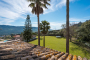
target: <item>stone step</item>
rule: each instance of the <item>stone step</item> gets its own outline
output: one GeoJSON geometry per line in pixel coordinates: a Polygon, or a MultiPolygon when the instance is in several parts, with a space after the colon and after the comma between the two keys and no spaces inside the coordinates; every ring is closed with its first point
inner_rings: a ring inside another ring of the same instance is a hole
{"type": "Polygon", "coordinates": [[[72,60],[73,55],[71,54],[70,53],[66,59],[67,60],[72,60]]]}
{"type": "Polygon", "coordinates": [[[65,60],[67,58],[68,54],[69,53],[67,53],[63,55],[57,60],[65,60]]]}
{"type": "Polygon", "coordinates": [[[50,58],[53,54],[54,55],[58,54],[58,52],[53,52],[55,53],[52,53],[45,55],[39,58],[42,60],[50,58]]]}
{"type": "Polygon", "coordinates": [[[24,56],[26,57],[21,57],[21,60],[30,60],[28,59],[32,60],[31,59],[33,60],[32,56],[24,56]]]}
{"type": "Polygon", "coordinates": [[[83,60],[83,58],[79,56],[78,55],[78,60],[83,60]]]}
{"type": "Polygon", "coordinates": [[[75,54],[72,59],[73,60],[77,60],[77,56],[75,54]]]}
{"type": "MultiPolygon", "coordinates": [[[[56,55],[55,55],[54,59],[58,59],[60,57],[65,53],[63,52],[60,53],[56,55]]],[[[52,59],[53,59],[53,58],[52,57],[52,59]]]]}
{"type": "Polygon", "coordinates": [[[15,55],[6,55],[4,56],[0,56],[1,59],[6,59],[15,58],[15,55]]]}
{"type": "Polygon", "coordinates": [[[88,60],[88,59],[84,57],[83,60],[88,60]]]}
{"type": "Polygon", "coordinates": [[[4,53],[0,53],[0,56],[8,55],[13,54],[11,52],[8,52],[4,53]]]}

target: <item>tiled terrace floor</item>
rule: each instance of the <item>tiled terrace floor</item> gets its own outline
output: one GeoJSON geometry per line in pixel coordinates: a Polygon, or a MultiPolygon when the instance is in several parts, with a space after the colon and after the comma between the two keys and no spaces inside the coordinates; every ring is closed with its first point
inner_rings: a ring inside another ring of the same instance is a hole
{"type": "Polygon", "coordinates": [[[74,56],[71,54],[66,53],[54,50],[47,48],[46,48],[39,46],[27,43],[22,41],[18,41],[17,43],[17,41],[13,41],[13,42],[4,43],[0,44],[0,60],[88,60],[85,58],[83,58],[79,56],[74,55],[74,56]]]}

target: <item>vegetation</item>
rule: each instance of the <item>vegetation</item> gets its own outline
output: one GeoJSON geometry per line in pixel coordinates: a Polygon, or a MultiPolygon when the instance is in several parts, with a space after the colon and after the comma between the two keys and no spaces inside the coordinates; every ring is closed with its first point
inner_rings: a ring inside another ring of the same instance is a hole
{"type": "Polygon", "coordinates": [[[54,30],[50,31],[48,31],[46,35],[47,36],[56,36],[58,32],[59,37],[60,35],[59,31],[61,30],[58,31],[54,30]]]}
{"type": "MultiPolygon", "coordinates": [[[[76,31],[75,31],[77,28],[78,27],[73,25],[76,25],[72,23],[72,24],[69,25],[69,38],[71,43],[71,38],[76,35],[76,31]]],[[[66,24],[62,24],[62,28],[61,31],[63,34],[65,38],[66,36],[66,24]]]]}
{"type": "MultiPolygon", "coordinates": [[[[83,22],[76,23],[78,24],[72,23],[70,23],[69,26],[69,38],[71,42],[73,37],[74,38],[76,39],[73,39],[78,41],[76,42],[80,42],[84,43],[88,42],[90,45],[90,31],[89,33],[90,29],[90,20],[86,20],[88,21],[81,23],[83,22]]],[[[47,36],[57,36],[66,37],[66,24],[62,24],[62,29],[61,30],[57,30],[47,31],[49,32],[45,35],[47,36]]]]}
{"type": "Polygon", "coordinates": [[[50,30],[50,25],[49,27],[50,23],[44,20],[44,22],[43,20],[40,24],[40,28],[41,32],[44,36],[43,45],[45,48],[45,34],[47,34],[48,30],[49,28],[50,30]]]}
{"type": "Polygon", "coordinates": [[[31,27],[32,29],[31,24],[30,16],[28,14],[25,22],[25,26],[23,36],[26,41],[29,42],[32,36],[32,32],[31,27]]]}
{"type": "Polygon", "coordinates": [[[12,37],[16,34],[11,34],[11,38],[13,39],[15,37],[12,37]]]}
{"type": "Polygon", "coordinates": [[[0,37],[2,39],[13,39],[14,37],[9,36],[11,35],[5,35],[2,37],[0,37]]]}
{"type": "Polygon", "coordinates": [[[38,19],[38,44],[40,47],[40,32],[39,27],[40,29],[39,24],[39,14],[42,14],[43,12],[43,7],[47,9],[47,6],[45,5],[51,5],[47,2],[51,0],[28,0],[26,1],[31,2],[29,5],[30,8],[31,6],[33,15],[35,13],[37,15],[38,19]]]}
{"type": "MultiPolygon", "coordinates": [[[[59,30],[55,30],[47,31],[49,32],[45,35],[48,36],[57,36],[66,37],[66,24],[62,24],[61,28],[62,27],[63,28],[59,30]]],[[[69,33],[72,37],[71,38],[75,37],[76,39],[77,35],[77,31],[82,24],[82,22],[80,22],[76,24],[74,23],[70,23],[69,26],[69,33]]]]}
{"type": "Polygon", "coordinates": [[[87,20],[87,21],[83,23],[77,31],[77,36],[80,42],[83,41],[89,42],[90,40],[90,20],[87,20]]]}
{"type": "MultiPolygon", "coordinates": [[[[62,52],[66,52],[66,38],[56,38],[56,36],[45,36],[45,40],[46,38],[45,43],[47,44],[45,44],[47,48],[54,49],[62,52]]],[[[75,55],[83,57],[82,58],[86,57],[86,58],[90,59],[90,48],[86,48],[86,46],[79,43],[69,42],[70,44],[69,45],[69,49],[70,49],[69,53],[75,55]]],[[[30,42],[28,42],[36,45],[38,45],[38,39],[30,42]]],[[[43,46],[43,40],[41,40],[41,46],[43,46]]]]}
{"type": "Polygon", "coordinates": [[[32,31],[32,35],[37,35],[37,33],[33,32],[32,31]]]}

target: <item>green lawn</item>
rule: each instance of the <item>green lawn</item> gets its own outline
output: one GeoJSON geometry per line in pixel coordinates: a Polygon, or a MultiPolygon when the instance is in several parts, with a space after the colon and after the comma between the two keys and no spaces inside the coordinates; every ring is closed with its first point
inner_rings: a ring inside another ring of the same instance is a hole
{"type": "MultiPolygon", "coordinates": [[[[54,36],[45,36],[45,43],[46,41],[45,45],[46,43],[45,47],[57,50],[62,52],[66,52],[66,39],[64,38],[57,38],[54,36]]],[[[84,46],[83,48],[71,42],[70,42],[69,46],[70,44],[70,54],[75,55],[83,57],[81,58],[85,57],[89,59],[90,59],[90,52],[87,52],[84,48],[83,50],[84,46]]],[[[36,45],[38,44],[38,40],[38,39],[31,42],[28,42],[36,45]]],[[[43,46],[43,39],[41,39],[40,42],[41,46],[43,46]]],[[[42,38],[43,38],[43,37],[42,36],[42,38]]]]}

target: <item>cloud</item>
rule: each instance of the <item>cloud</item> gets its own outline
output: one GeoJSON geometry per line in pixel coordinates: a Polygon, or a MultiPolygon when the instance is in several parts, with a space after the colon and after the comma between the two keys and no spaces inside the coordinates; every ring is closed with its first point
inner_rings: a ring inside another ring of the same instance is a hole
{"type": "Polygon", "coordinates": [[[56,3],[56,0],[52,0],[48,3],[50,3],[50,6],[46,6],[49,8],[47,9],[44,8],[44,14],[46,14],[52,12],[56,10],[56,5],[55,7],[56,3]]]}
{"type": "MultiPolygon", "coordinates": [[[[31,11],[32,9],[29,7],[27,6],[31,3],[29,2],[28,2],[25,0],[1,0],[0,3],[0,20],[2,21],[3,20],[3,22],[1,22],[0,23],[0,24],[4,24],[3,23],[4,22],[5,25],[6,23],[11,24],[9,23],[13,22],[19,18],[25,19],[25,17],[27,14],[31,14],[31,18],[32,17],[36,16],[32,14],[31,11]],[[12,21],[12,20],[13,20],[14,21],[12,21]]],[[[48,10],[46,9],[44,9],[44,14],[46,14],[50,12],[54,11],[54,7],[55,3],[54,5],[55,0],[53,0],[50,2],[51,6],[48,6],[48,10]]]]}
{"type": "Polygon", "coordinates": [[[32,26],[34,27],[38,27],[38,22],[32,22],[32,26]]]}
{"type": "MultiPolygon", "coordinates": [[[[57,0],[60,2],[55,6],[61,8],[66,5],[66,0],[57,0]]],[[[74,1],[75,0],[70,0],[70,2],[74,1]]]]}
{"type": "Polygon", "coordinates": [[[21,15],[24,14],[30,11],[30,8],[28,8],[28,4],[30,4],[28,2],[24,3],[26,1],[24,0],[4,0],[0,1],[0,24],[6,24],[10,25],[10,23],[11,23],[18,19],[19,18],[25,18],[21,15]],[[26,8],[26,6],[27,6],[27,7],[26,8]]]}
{"type": "Polygon", "coordinates": [[[50,25],[51,29],[55,30],[56,29],[61,29],[61,25],[66,23],[53,22],[50,22],[50,25]]]}
{"type": "MultiPolygon", "coordinates": [[[[49,28],[54,30],[57,29],[61,29],[62,27],[61,26],[62,24],[66,24],[66,20],[62,20],[65,21],[63,23],[55,22],[48,22],[50,23],[50,27],[52,28],[49,28]]],[[[87,19],[86,17],[85,19],[83,18],[79,19],[81,18],[70,18],[69,21],[72,25],[72,23],[76,24],[80,22],[81,20],[81,22],[85,22],[87,19]]],[[[38,27],[37,22],[32,22],[32,26],[34,27],[38,27]]]]}
{"type": "Polygon", "coordinates": [[[82,21],[82,22],[86,20],[87,19],[83,19],[75,18],[71,18],[68,20],[75,22],[75,21],[79,22],[82,21]]]}
{"type": "MultiPolygon", "coordinates": [[[[25,0],[0,0],[0,22],[1,20],[0,24],[11,24],[11,23],[16,21],[14,20],[17,20],[21,18],[24,19],[26,19],[26,15],[28,14],[32,14],[29,16],[33,17],[36,16],[30,12],[32,11],[30,10],[33,10],[29,7],[27,6],[31,3],[29,2],[28,2],[25,0]]],[[[65,5],[66,1],[67,0],[51,0],[51,2],[48,2],[52,5],[51,6],[47,6],[48,8],[49,9],[44,9],[44,13],[42,14],[46,14],[54,11],[58,9],[58,7],[63,7],[65,5]],[[57,7],[56,8],[56,6],[57,6],[57,7]]],[[[71,0],[69,1],[73,1],[75,0],[71,0]]],[[[34,24],[34,26],[35,26],[35,25],[34,24]]]]}
{"type": "MultiPolygon", "coordinates": [[[[66,5],[66,0],[51,0],[50,4],[52,5],[47,7],[49,8],[48,9],[44,9],[44,14],[46,14],[54,11],[58,9],[59,8],[61,8],[66,5]]],[[[76,1],[74,0],[70,0],[70,2],[76,1]]]]}
{"type": "MultiPolygon", "coordinates": [[[[66,24],[66,22],[61,23],[57,22],[50,22],[51,29],[56,30],[54,29],[58,30],[56,29],[61,29],[62,27],[61,26],[62,24],[66,24]]],[[[80,21],[83,22],[87,20],[85,19],[73,18],[68,19],[70,20],[70,23],[72,23],[76,24],[80,22],[80,21]]]]}
{"type": "Polygon", "coordinates": [[[88,21],[90,16],[86,16],[88,17],[80,18],[71,18],[70,17],[69,22],[72,23],[76,24],[80,22],[85,22],[87,19],[88,21]]]}
{"type": "MultiPolygon", "coordinates": [[[[48,22],[50,23],[50,27],[52,28],[49,29],[57,30],[63,28],[61,26],[62,24],[66,24],[66,22],[58,23],[60,22],[48,22]]],[[[69,21],[71,24],[76,24],[80,22],[80,21],[83,22],[84,22],[88,19],[84,19],[74,18],[70,18],[69,21]]],[[[38,22],[32,22],[32,26],[34,27],[38,27],[38,22]]],[[[67,20],[62,20],[65,21],[67,20]]]]}
{"type": "MultiPolygon", "coordinates": [[[[61,29],[61,25],[66,23],[53,22],[49,22],[50,24],[50,29],[54,29],[53,30],[57,29],[61,29]]],[[[38,27],[38,26],[37,22],[32,22],[32,26],[34,27],[38,27]]]]}

